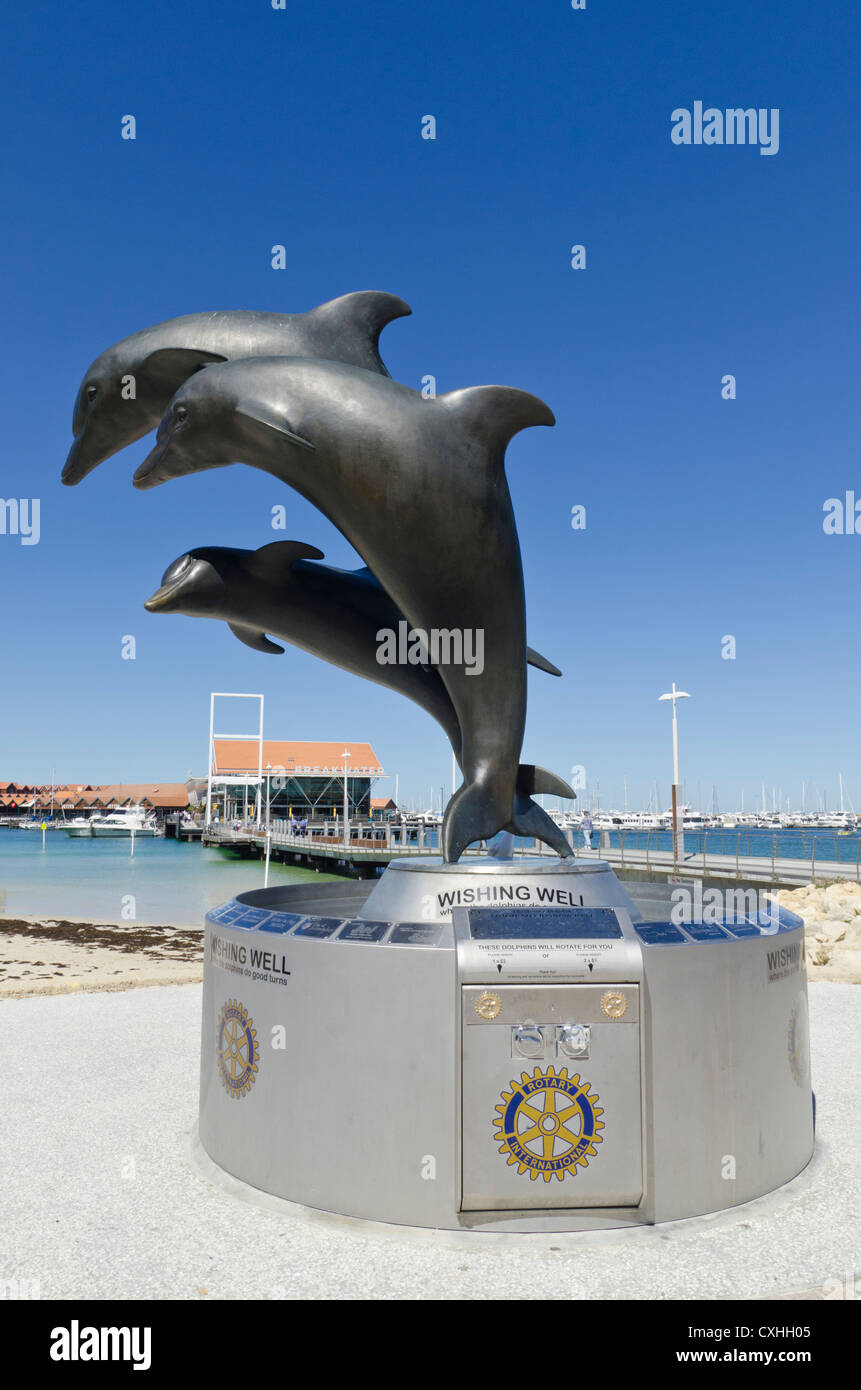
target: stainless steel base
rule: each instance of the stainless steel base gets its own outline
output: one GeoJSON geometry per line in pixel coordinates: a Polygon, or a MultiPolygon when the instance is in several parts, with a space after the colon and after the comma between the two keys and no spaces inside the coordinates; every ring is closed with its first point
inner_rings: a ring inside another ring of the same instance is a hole
{"type": "Polygon", "coordinates": [[[400,861],[391,865],[356,916],[288,911],[283,889],[253,891],[207,916],[201,1067],[200,1139],[213,1162],[252,1187],[302,1205],[374,1221],[457,1230],[591,1230],[680,1219],[738,1205],[788,1182],[811,1158],[813,1140],[802,929],[791,920],[735,937],[725,932],[650,930],[607,865],[522,860],[442,866],[439,861],[400,861]],[[570,1026],[588,1030],[585,1055],[565,1053],[570,1026]],[[597,926],[575,927],[591,909],[597,926]],[[513,936],[496,940],[497,921],[513,936]],[[580,935],[559,935],[571,921],[580,935]]]}

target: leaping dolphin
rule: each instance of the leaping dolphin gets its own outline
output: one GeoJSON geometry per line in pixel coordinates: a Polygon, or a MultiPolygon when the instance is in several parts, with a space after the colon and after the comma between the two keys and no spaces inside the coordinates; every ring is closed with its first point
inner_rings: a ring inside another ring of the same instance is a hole
{"type": "MultiPolygon", "coordinates": [[[[147,610],[224,620],[238,639],[257,651],[280,654],[285,650],[267,638],[269,632],[331,663],[402,694],[424,708],[442,727],[460,764],[463,738],[454,708],[437,668],[430,664],[381,663],[378,658],[381,629],[396,630],[404,616],[367,567],[350,572],[317,563],[324,554],[311,545],[293,540],[275,542],[254,551],[221,547],[197,547],[177,559],[165,571],[160,589],[144,604],[147,610]]],[[[528,663],[557,676],[562,673],[545,658],[527,647],[528,663]]],[[[523,778],[528,780],[532,769],[523,769],[523,778]]]]}
{"type": "Polygon", "coordinates": [[[205,365],[251,356],[296,355],[331,358],[389,377],[378,351],[379,334],[390,321],[412,313],[405,301],[387,292],[365,291],[340,296],[305,313],[288,314],[248,311],[226,311],[179,316],[145,329],[112,345],[95,360],[85,374],[73,410],[73,433],[75,438],[61,475],[63,484],[76,485],[101,462],[157,427],[171,398],[186,379],[205,365]]]}
{"type": "Polygon", "coordinates": [[[498,386],[468,388],[432,398],[366,370],[329,361],[270,357],[216,365],[189,379],[176,394],[159,427],[156,445],[135,475],[135,486],[146,489],[173,477],[243,461],[281,478],[318,507],[348,538],[415,630],[483,634],[484,669],[450,665],[438,668],[461,726],[464,782],[448,803],[442,831],[443,858],[454,863],[469,844],[488,839],[509,825],[520,835],[540,838],[566,856],[573,852],[559,829],[531,797],[534,791],[571,796],[569,785],[537,768],[525,779],[518,762],[525,724],[526,694],[525,604],[520,549],[503,462],[508,440],[525,427],[556,422],[545,403],[524,391],[498,386]]]}

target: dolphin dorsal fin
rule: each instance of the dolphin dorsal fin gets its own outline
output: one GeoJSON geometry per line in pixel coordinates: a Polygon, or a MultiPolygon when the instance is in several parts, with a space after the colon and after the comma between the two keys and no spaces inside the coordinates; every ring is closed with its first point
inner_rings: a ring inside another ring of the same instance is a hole
{"type": "Polygon", "coordinates": [[[511,438],[523,429],[540,425],[551,426],[555,424],[555,417],[549,407],[537,397],[520,389],[501,386],[478,386],[447,392],[437,399],[451,412],[465,432],[483,444],[488,450],[503,452],[511,438]]]}
{"type": "Polygon", "coordinates": [[[531,647],[527,647],[527,662],[534,667],[542,670],[549,674],[559,677],[562,675],[561,671],[546,658],[531,647]]]}
{"type": "Polygon", "coordinates": [[[324,553],[316,547],[300,541],[286,540],[269,543],[250,554],[249,566],[257,575],[270,580],[282,579],[293,567],[296,562],[303,559],[320,560],[324,559],[324,553]]]}
{"type": "Polygon", "coordinates": [[[360,291],[344,295],[318,306],[309,313],[311,317],[318,320],[329,328],[337,327],[339,335],[367,348],[369,356],[384,375],[390,376],[379,355],[378,345],[381,332],[389,323],[398,318],[411,315],[412,311],[406,302],[394,294],[378,291],[360,291]]]}
{"type": "Polygon", "coordinates": [[[283,654],[285,649],[277,644],[270,641],[262,630],[240,624],[228,623],[230,630],[241,642],[255,650],[267,653],[283,654]]]}

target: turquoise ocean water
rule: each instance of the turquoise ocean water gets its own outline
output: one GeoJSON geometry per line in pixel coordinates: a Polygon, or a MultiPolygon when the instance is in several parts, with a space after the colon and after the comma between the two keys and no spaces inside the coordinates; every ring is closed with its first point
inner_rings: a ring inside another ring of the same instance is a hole
{"type": "MultiPolygon", "coordinates": [[[[44,853],[41,832],[0,828],[0,916],[39,915],[77,919],[184,926],[201,925],[205,911],[241,891],[263,886],[263,862],[238,859],[225,852],[167,839],[137,839],[133,859],[126,839],[73,839],[61,831],[46,832],[44,853]]],[[[686,854],[736,854],[768,857],[829,859],[846,863],[850,878],[861,872],[861,842],[858,835],[843,836],[832,832],[772,832],[752,830],[685,834],[686,854]]],[[[312,880],[327,881],[335,876],[271,863],[270,885],[312,880]]],[[[672,838],[666,832],[628,832],[624,836],[625,847],[671,850],[672,838]]],[[[426,847],[433,853],[437,835],[428,834],[426,847]]],[[[617,848],[620,836],[613,832],[609,843],[617,848]]]]}
{"type": "MultiPolygon", "coordinates": [[[[232,897],[238,891],[263,887],[263,861],[235,859],[225,852],[167,839],[137,839],[133,859],[127,839],[73,839],[61,831],[46,832],[44,853],[41,832],[0,828],[0,917],[41,915],[69,920],[92,919],[114,923],[201,926],[206,910],[232,897]]],[[[271,863],[270,886],[303,880],[326,881],[334,876],[271,863]]]]}

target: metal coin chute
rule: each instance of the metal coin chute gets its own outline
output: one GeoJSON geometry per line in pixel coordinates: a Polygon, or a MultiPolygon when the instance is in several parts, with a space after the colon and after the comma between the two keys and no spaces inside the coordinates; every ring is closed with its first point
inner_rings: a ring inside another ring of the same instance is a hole
{"type": "Polygon", "coordinates": [[[545,1042],[544,1035],[540,1027],[531,1023],[522,1025],[512,1028],[512,1055],[530,1058],[543,1058],[545,1053],[545,1042]]]}
{"type": "Polygon", "coordinates": [[[588,1058],[590,1046],[590,1029],[588,1025],[574,1024],[558,1027],[556,1033],[557,1045],[560,1053],[570,1058],[588,1058]]]}

